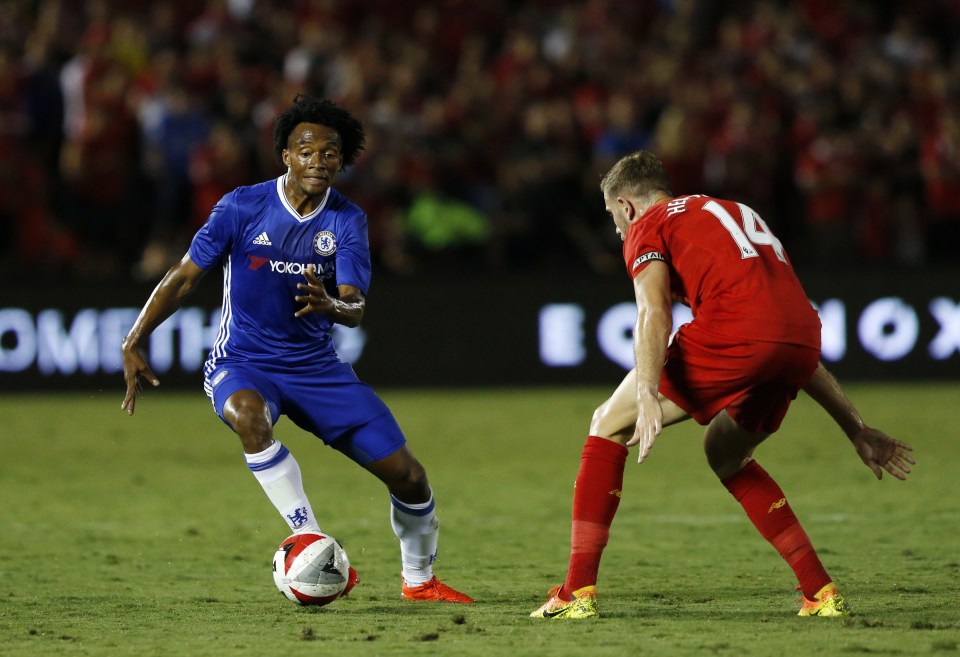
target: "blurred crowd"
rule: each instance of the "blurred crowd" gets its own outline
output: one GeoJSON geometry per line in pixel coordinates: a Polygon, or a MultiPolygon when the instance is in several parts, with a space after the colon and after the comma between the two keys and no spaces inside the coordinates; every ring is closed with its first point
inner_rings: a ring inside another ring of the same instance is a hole
{"type": "Polygon", "coordinates": [[[752,205],[779,236],[798,266],[913,266],[958,261],[960,235],[960,4],[957,0],[770,0],[716,2],[712,0],[287,0],[0,0],[0,257],[4,264],[83,276],[128,276],[152,281],[183,254],[192,235],[224,192],[281,174],[272,149],[272,120],[300,92],[330,98],[360,117],[368,132],[367,149],[356,165],[340,175],[336,186],[367,211],[375,266],[396,273],[466,267],[488,270],[545,267],[621,272],[619,246],[598,191],[599,176],[620,156],[642,147],[657,152],[672,173],[675,192],[723,195],[752,205]]]}

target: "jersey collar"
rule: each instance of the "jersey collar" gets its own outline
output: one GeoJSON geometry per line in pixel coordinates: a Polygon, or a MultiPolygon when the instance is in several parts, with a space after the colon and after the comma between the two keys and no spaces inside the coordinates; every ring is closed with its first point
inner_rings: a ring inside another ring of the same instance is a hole
{"type": "Polygon", "coordinates": [[[322,200],[316,209],[307,215],[301,216],[297,210],[290,204],[285,195],[284,190],[287,174],[284,174],[276,180],[276,189],[278,197],[285,208],[298,222],[303,223],[317,216],[324,208],[329,198],[332,187],[328,187],[324,195],[322,200]]]}

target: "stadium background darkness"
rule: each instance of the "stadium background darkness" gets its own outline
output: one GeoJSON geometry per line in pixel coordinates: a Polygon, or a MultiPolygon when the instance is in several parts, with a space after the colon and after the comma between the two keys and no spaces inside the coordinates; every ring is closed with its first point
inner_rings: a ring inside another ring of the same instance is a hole
{"type": "MultiPolygon", "coordinates": [[[[709,193],[734,198],[755,207],[781,239],[802,277],[822,298],[905,298],[921,316],[918,356],[940,328],[926,306],[936,297],[956,303],[960,244],[960,5],[946,0],[875,3],[864,0],[777,2],[495,0],[491,2],[376,0],[154,2],[45,0],[27,3],[0,0],[0,270],[8,281],[0,307],[63,311],[68,332],[76,309],[134,304],[184,252],[190,237],[223,192],[280,174],[271,152],[271,120],[300,91],[333,99],[358,116],[368,129],[368,149],[336,186],[369,213],[375,273],[368,321],[377,328],[378,286],[395,290],[453,276],[474,291],[484,280],[504,291],[510,283],[537,290],[531,308],[553,303],[590,304],[590,290],[603,286],[629,301],[617,240],[598,194],[598,175],[625,152],[647,147],[662,156],[678,193],[709,193]],[[565,272],[582,283],[573,297],[551,289],[550,272],[565,272]]],[[[851,376],[903,375],[873,363],[836,371],[851,376]]],[[[956,350],[935,370],[938,377],[956,370],[956,350]]],[[[2,374],[3,389],[19,387],[24,379],[2,374]]],[[[2,351],[17,348],[10,331],[0,337],[2,351]]],[[[533,325],[518,328],[518,335],[537,336],[533,325]]],[[[439,325],[435,344],[454,329],[439,325]]],[[[908,369],[923,377],[923,364],[908,369]]]]}

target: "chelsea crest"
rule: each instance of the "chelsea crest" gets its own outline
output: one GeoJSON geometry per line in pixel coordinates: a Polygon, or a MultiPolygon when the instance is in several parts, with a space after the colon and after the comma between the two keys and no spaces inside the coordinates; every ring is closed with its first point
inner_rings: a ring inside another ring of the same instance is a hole
{"type": "Polygon", "coordinates": [[[335,235],[332,232],[324,230],[316,234],[313,240],[313,246],[317,254],[324,256],[329,256],[335,253],[337,248],[335,235]]]}

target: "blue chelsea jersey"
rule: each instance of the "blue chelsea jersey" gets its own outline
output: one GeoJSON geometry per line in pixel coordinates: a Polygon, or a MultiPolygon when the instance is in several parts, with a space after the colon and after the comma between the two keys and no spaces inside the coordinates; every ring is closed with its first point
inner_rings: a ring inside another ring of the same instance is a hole
{"type": "Polygon", "coordinates": [[[304,272],[311,263],[330,295],[336,296],[337,284],[351,284],[367,294],[371,272],[366,214],[333,188],[328,189],[318,209],[303,217],[289,204],[284,193],[285,175],[275,180],[237,189],[223,197],[214,208],[205,224],[194,237],[188,255],[198,266],[206,270],[222,264],[224,272],[223,306],[219,331],[207,364],[207,372],[221,362],[238,361],[268,362],[281,366],[295,366],[299,363],[337,360],[330,333],[333,324],[326,316],[311,314],[298,318],[293,314],[304,305],[293,300],[301,292],[296,285],[305,282],[304,272]]]}

